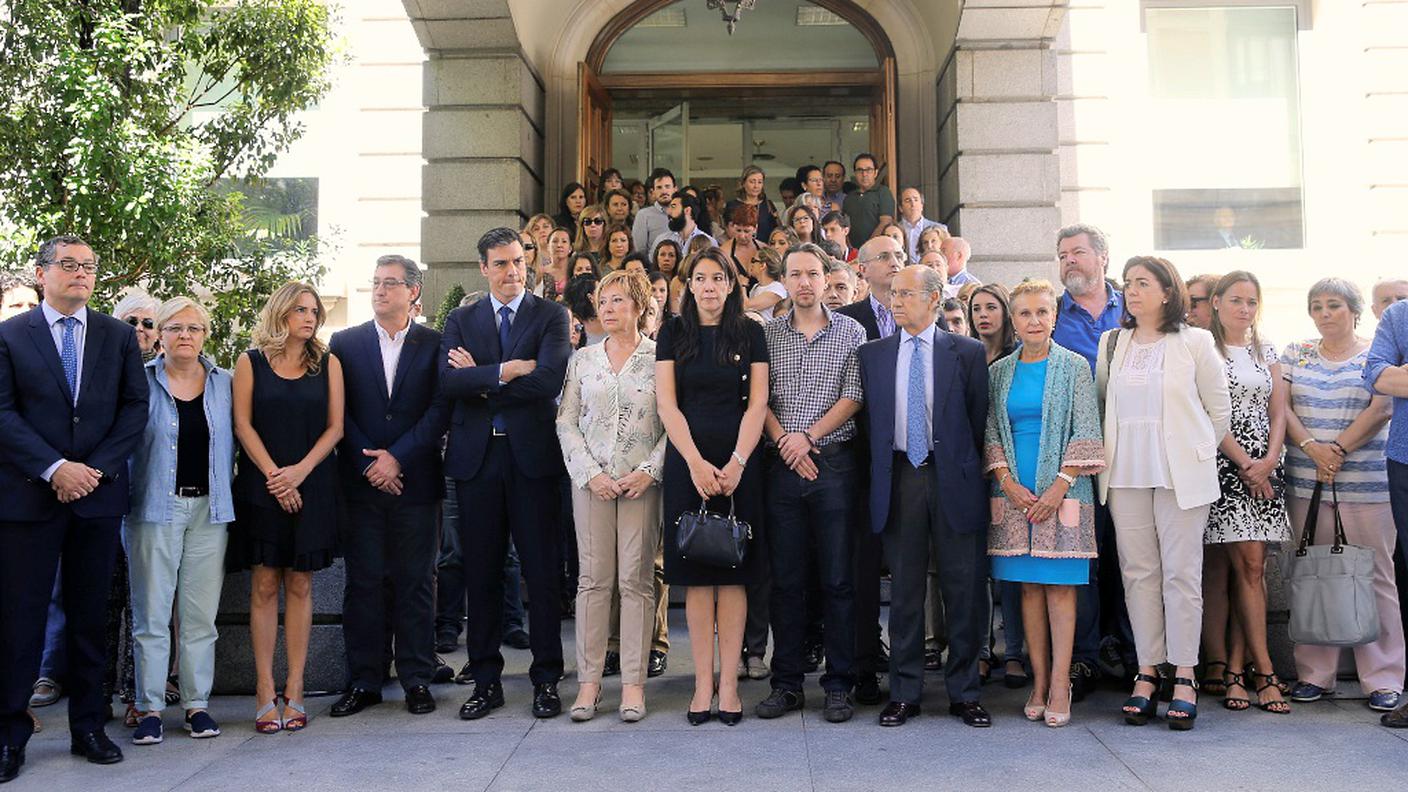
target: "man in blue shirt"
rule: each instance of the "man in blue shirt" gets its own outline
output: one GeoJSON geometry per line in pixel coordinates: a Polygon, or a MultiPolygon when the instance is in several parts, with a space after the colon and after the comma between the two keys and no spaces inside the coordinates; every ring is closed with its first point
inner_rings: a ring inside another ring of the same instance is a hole
{"type": "MultiPolygon", "coordinates": [[[[1056,237],[1061,280],[1066,289],[1059,301],[1053,341],[1086,357],[1094,371],[1101,334],[1119,326],[1124,313],[1123,294],[1108,278],[1108,244],[1104,233],[1092,225],[1076,224],[1061,229],[1056,237]]],[[[1112,523],[1107,509],[1097,502],[1095,512],[1099,558],[1092,562],[1091,583],[1077,588],[1077,621],[1071,668],[1074,701],[1082,700],[1100,677],[1099,662],[1102,646],[1111,648],[1109,660],[1121,659],[1127,676],[1137,667],[1120,573],[1112,523]]]]}

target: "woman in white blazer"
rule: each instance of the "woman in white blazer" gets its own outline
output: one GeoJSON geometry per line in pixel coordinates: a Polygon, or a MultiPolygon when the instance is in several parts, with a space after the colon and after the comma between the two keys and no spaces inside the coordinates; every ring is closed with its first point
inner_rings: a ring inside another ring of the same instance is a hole
{"type": "Polygon", "coordinates": [[[1127,724],[1142,725],[1156,714],[1157,666],[1167,661],[1176,667],[1173,700],[1168,709],[1169,727],[1178,730],[1192,729],[1197,714],[1194,672],[1201,638],[1203,534],[1211,504],[1221,497],[1216,465],[1217,446],[1229,428],[1231,408],[1224,365],[1210,332],[1185,325],[1187,298],[1183,280],[1170,261],[1154,257],[1134,257],[1124,265],[1125,311],[1121,329],[1106,332],[1100,342],[1097,363],[1097,388],[1104,404],[1105,470],[1098,478],[1100,500],[1107,503],[1115,526],[1119,558],[1139,663],[1133,694],[1122,708],[1127,724]]]}

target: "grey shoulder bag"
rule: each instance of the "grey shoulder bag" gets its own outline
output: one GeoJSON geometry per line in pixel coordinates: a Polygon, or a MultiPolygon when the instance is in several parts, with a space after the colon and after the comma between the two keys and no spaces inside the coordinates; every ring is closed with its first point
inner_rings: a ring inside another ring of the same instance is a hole
{"type": "Polygon", "coordinates": [[[1372,548],[1350,545],[1346,541],[1335,488],[1331,483],[1334,523],[1334,541],[1332,545],[1313,545],[1324,483],[1317,483],[1311,499],[1301,540],[1289,564],[1290,611],[1288,629],[1290,640],[1302,644],[1336,646],[1357,646],[1377,641],[1379,634],[1379,621],[1373,589],[1374,552],[1372,548]]]}

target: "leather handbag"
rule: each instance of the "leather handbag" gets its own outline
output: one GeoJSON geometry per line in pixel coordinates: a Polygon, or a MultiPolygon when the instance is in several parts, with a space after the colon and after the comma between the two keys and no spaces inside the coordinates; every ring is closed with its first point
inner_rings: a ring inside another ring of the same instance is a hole
{"type": "Polygon", "coordinates": [[[690,562],[723,568],[739,568],[747,557],[748,544],[752,537],[751,525],[735,518],[733,498],[730,498],[729,514],[725,515],[706,511],[707,501],[702,499],[699,511],[682,513],[676,522],[677,544],[681,556],[690,562]]]}
{"type": "Polygon", "coordinates": [[[1331,483],[1334,523],[1334,541],[1332,545],[1313,545],[1322,496],[1323,484],[1318,482],[1311,498],[1302,537],[1289,565],[1290,612],[1288,630],[1291,640],[1300,644],[1336,646],[1358,646],[1378,640],[1379,622],[1373,588],[1374,552],[1372,548],[1350,545],[1346,541],[1335,488],[1331,483]]]}

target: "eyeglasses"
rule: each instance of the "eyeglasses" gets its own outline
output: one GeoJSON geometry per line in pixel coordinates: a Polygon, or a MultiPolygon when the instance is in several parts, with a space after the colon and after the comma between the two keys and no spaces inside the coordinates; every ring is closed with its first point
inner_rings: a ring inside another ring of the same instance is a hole
{"type": "Polygon", "coordinates": [[[926,298],[932,293],[924,290],[901,289],[892,291],[892,296],[899,299],[904,300],[915,298],[926,298]]]}
{"type": "Polygon", "coordinates": [[[99,265],[96,260],[81,261],[71,258],[65,258],[54,262],[50,262],[51,265],[59,266],[63,271],[71,273],[81,270],[88,274],[95,274],[98,270],[99,265]]]}
{"type": "Polygon", "coordinates": [[[379,288],[393,289],[402,286],[409,286],[408,281],[403,279],[389,278],[384,279],[373,279],[368,282],[373,292],[379,288]]]}
{"type": "Polygon", "coordinates": [[[203,334],[206,329],[203,325],[195,324],[169,324],[162,327],[162,332],[176,336],[184,335],[197,336],[203,334]]]}
{"type": "Polygon", "coordinates": [[[136,327],[140,325],[143,329],[150,330],[155,327],[155,323],[153,319],[149,318],[139,318],[135,316],[129,316],[125,321],[131,326],[136,327]]]}
{"type": "Polygon", "coordinates": [[[884,260],[897,261],[901,260],[898,254],[891,251],[883,251],[871,257],[862,261],[862,263],[868,263],[874,261],[882,261],[884,260]]]}
{"type": "Polygon", "coordinates": [[[594,217],[581,220],[584,226],[593,225],[605,225],[605,219],[600,217],[594,217]]]}
{"type": "Polygon", "coordinates": [[[876,172],[877,169],[874,167],[858,167],[854,169],[854,173],[858,174],[865,173],[869,173],[876,172]]]}

